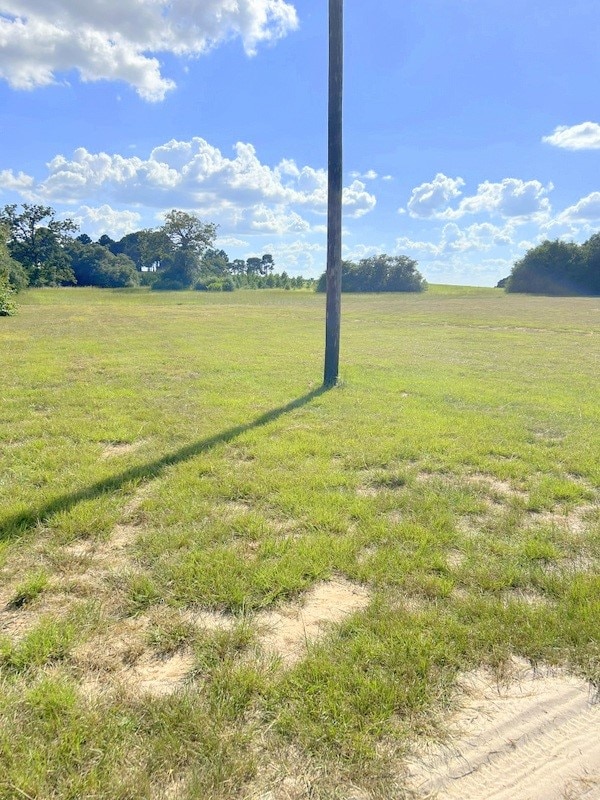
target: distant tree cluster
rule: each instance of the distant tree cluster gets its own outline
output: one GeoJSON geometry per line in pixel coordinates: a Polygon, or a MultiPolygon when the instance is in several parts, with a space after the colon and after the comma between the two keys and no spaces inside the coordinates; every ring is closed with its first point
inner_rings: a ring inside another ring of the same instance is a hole
{"type": "Polygon", "coordinates": [[[303,288],[312,286],[314,281],[300,277],[292,278],[285,273],[275,274],[273,256],[269,254],[231,261],[225,251],[214,249],[218,225],[202,222],[195,214],[172,209],[165,217],[165,223],[157,229],[145,229],[127,234],[117,241],[104,234],[95,242],[85,233],[75,236],[79,228],[71,219],[57,220],[54,209],[45,206],[24,204],[20,212],[14,203],[0,210],[0,280],[6,284],[5,294],[30,286],[53,286],[70,285],[108,287],[130,287],[146,284],[157,290],[197,289],[211,291],[231,291],[239,287],[258,288],[303,288]]]}
{"type": "MultiPolygon", "coordinates": [[[[420,292],[426,290],[428,284],[417,269],[418,263],[405,255],[393,256],[383,254],[363,259],[357,263],[349,261],[342,262],[342,292],[420,292]]],[[[320,278],[317,285],[317,291],[326,292],[326,272],[320,278]]]]}
{"type": "Polygon", "coordinates": [[[556,240],[552,241],[548,240],[529,250],[522,259],[515,263],[510,275],[497,284],[508,292],[531,293],[549,295],[600,295],[600,233],[596,233],[582,245],[556,240]]]}

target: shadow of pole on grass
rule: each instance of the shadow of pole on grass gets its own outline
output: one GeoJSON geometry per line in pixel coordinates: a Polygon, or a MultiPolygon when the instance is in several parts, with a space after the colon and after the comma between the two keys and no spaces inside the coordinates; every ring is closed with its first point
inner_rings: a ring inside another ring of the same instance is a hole
{"type": "Polygon", "coordinates": [[[80,502],[93,499],[107,493],[117,491],[131,481],[147,482],[160,476],[166,468],[186,461],[223,443],[228,443],[246,432],[264,426],[293,411],[309,403],[332,387],[322,386],[284,405],[264,413],[251,422],[238,425],[189,445],[148,463],[134,466],[116,475],[105,478],[91,485],[60,496],[37,508],[10,516],[0,521],[0,542],[23,533],[37,524],[46,520],[57,512],[69,510],[80,502]]]}

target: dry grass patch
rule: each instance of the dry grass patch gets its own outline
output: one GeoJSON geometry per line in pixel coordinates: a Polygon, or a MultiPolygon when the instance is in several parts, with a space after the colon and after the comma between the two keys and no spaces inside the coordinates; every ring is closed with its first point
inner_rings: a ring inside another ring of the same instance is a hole
{"type": "Polygon", "coordinates": [[[140,440],[133,442],[107,442],[103,443],[103,449],[101,455],[101,459],[108,459],[129,454],[134,452],[141,448],[146,442],[146,440],[140,440]]]}
{"type": "Polygon", "coordinates": [[[40,599],[25,607],[13,608],[5,605],[0,612],[0,629],[2,637],[7,637],[14,643],[18,643],[36,628],[42,618],[52,619],[56,621],[65,620],[79,604],[79,600],[71,595],[63,592],[56,591],[46,593],[40,599]]]}
{"type": "Polygon", "coordinates": [[[542,525],[550,527],[557,527],[577,536],[581,536],[585,535],[589,527],[590,522],[593,515],[599,513],[600,507],[597,503],[595,504],[584,504],[571,509],[556,510],[548,512],[532,512],[528,514],[528,521],[530,525],[535,526],[542,525]]]}
{"type": "Polygon", "coordinates": [[[156,697],[168,695],[183,688],[186,680],[192,673],[195,665],[194,653],[184,651],[165,657],[159,657],[149,654],[144,654],[129,670],[125,670],[121,676],[132,691],[142,694],[149,694],[156,697]]]}

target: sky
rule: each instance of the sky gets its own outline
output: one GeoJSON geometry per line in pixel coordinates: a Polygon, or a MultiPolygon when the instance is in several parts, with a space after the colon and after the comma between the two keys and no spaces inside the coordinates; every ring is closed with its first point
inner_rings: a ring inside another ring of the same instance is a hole
{"type": "MultiPolygon", "coordinates": [[[[217,243],[232,259],[272,253],[278,271],[318,278],[326,263],[328,2],[321,0],[0,0],[0,204],[41,203],[72,219],[94,240],[105,233],[116,239],[131,231],[160,226],[166,212],[176,207],[219,225],[217,243]]],[[[593,0],[345,0],[343,257],[354,261],[380,253],[411,256],[429,283],[493,286],[529,248],[548,238],[582,242],[600,230],[600,12],[593,0]]]]}

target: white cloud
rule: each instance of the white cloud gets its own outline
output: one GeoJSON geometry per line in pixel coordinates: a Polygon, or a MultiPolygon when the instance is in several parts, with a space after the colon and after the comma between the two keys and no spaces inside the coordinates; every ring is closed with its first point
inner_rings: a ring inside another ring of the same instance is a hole
{"type": "MultiPolygon", "coordinates": [[[[193,209],[202,215],[223,217],[231,224],[239,223],[250,208],[255,211],[257,225],[274,231],[281,229],[281,222],[275,223],[275,217],[288,216],[286,228],[296,230],[306,230],[306,225],[296,209],[305,209],[314,213],[324,214],[327,206],[327,172],[307,166],[300,167],[288,159],[273,167],[261,163],[252,144],[236,143],[233,158],[228,158],[217,148],[199,137],[186,141],[172,140],[152,150],[147,159],[136,156],[90,152],[80,147],[69,158],[58,154],[47,164],[48,176],[34,187],[29,185],[30,194],[35,193],[38,199],[47,202],[139,205],[161,209],[176,207],[193,209]]],[[[377,202],[375,196],[367,191],[364,183],[356,180],[343,189],[344,212],[350,217],[357,218],[371,211],[377,202]]]]}
{"type": "Polygon", "coordinates": [[[366,258],[386,252],[386,247],[384,244],[374,245],[368,245],[360,243],[351,246],[343,245],[343,256],[344,260],[359,261],[366,258]]]}
{"type": "Polygon", "coordinates": [[[34,184],[34,178],[22,172],[15,175],[14,171],[9,169],[0,171],[0,192],[5,191],[15,191],[26,195],[28,191],[34,184]]]}
{"type": "Polygon", "coordinates": [[[412,218],[425,218],[455,220],[469,214],[474,215],[486,214],[499,216],[505,218],[538,218],[547,217],[551,210],[550,202],[547,196],[554,187],[550,184],[546,187],[537,180],[525,181],[509,177],[495,183],[487,181],[479,184],[475,195],[463,197],[455,207],[451,203],[463,194],[461,190],[465,183],[462,178],[450,178],[439,172],[432,182],[423,184],[413,189],[407,208],[412,218]]]}
{"type": "MultiPolygon", "coordinates": [[[[323,234],[327,207],[327,171],[297,164],[289,158],[272,167],[261,162],[253,146],[247,143],[237,143],[230,158],[200,137],[187,141],[172,140],[154,148],[148,156],[93,153],[82,147],[67,156],[60,154],[48,161],[46,177],[38,182],[23,173],[16,175],[10,170],[0,171],[0,186],[28,201],[79,209],[76,216],[84,230],[125,233],[137,228],[141,219],[153,218],[152,224],[162,224],[165,211],[174,208],[189,210],[218,223],[222,230],[237,237],[256,235],[323,234]],[[130,209],[126,213],[112,209],[130,209]]],[[[343,189],[343,207],[346,218],[357,219],[375,208],[376,199],[358,179],[343,189]]],[[[74,211],[66,211],[67,216],[74,217],[74,211]]]]}
{"type": "Polygon", "coordinates": [[[129,84],[147,101],[160,101],[175,84],[163,75],[157,55],[168,53],[178,56],[199,56],[229,38],[240,37],[248,55],[254,55],[259,43],[277,40],[298,26],[295,7],[284,0],[131,0],[121,0],[117,3],[96,0],[0,0],[0,75],[15,89],[30,89],[55,83],[57,74],[76,68],[84,81],[119,80],[129,84]]]}
{"type": "Polygon", "coordinates": [[[378,173],[371,169],[364,173],[365,174],[355,171],[351,172],[350,176],[356,179],[365,180],[374,180],[378,178],[378,173]]]}
{"type": "Polygon", "coordinates": [[[358,180],[354,180],[350,186],[343,189],[342,198],[342,202],[345,209],[349,216],[356,218],[363,216],[373,210],[376,204],[376,200],[375,196],[367,192],[365,184],[358,180]]]}
{"type": "Polygon", "coordinates": [[[401,252],[408,251],[430,256],[437,257],[451,253],[463,253],[473,251],[488,251],[495,247],[513,244],[511,224],[501,227],[486,223],[474,224],[462,229],[455,222],[449,222],[443,228],[438,242],[413,240],[408,237],[401,237],[396,240],[395,247],[396,251],[401,252]]]}
{"type": "Polygon", "coordinates": [[[595,191],[580,200],[576,204],[567,208],[558,216],[557,221],[563,222],[595,221],[600,220],[600,192],[595,191]]]}
{"type": "Polygon", "coordinates": [[[570,150],[577,150],[600,149],[600,124],[588,121],[574,126],[558,126],[551,135],[543,137],[542,141],[554,146],[570,150]]]}
{"type": "Polygon", "coordinates": [[[237,248],[248,247],[250,242],[231,236],[226,236],[222,237],[218,236],[216,240],[216,248],[223,248],[228,247],[237,248]]]}
{"type": "Polygon", "coordinates": [[[67,216],[78,224],[81,230],[86,233],[95,240],[105,233],[117,241],[125,235],[140,229],[141,225],[141,217],[139,213],[126,210],[116,210],[105,204],[99,207],[82,206],[74,213],[62,214],[63,218],[67,216]]]}
{"type": "MultiPolygon", "coordinates": [[[[290,275],[300,275],[318,278],[325,268],[326,260],[326,246],[321,243],[308,242],[304,240],[297,240],[292,242],[266,242],[260,249],[260,253],[269,253],[273,255],[275,263],[275,271],[280,272],[285,271],[290,275]]],[[[249,253],[243,257],[254,254],[249,253]]]]}
{"type": "Polygon", "coordinates": [[[265,233],[271,233],[282,234],[294,232],[308,232],[310,229],[310,224],[295,212],[286,213],[285,209],[271,209],[263,205],[255,209],[252,215],[251,227],[253,230],[265,233]]]}
{"type": "Polygon", "coordinates": [[[461,188],[466,184],[462,178],[451,179],[442,173],[438,173],[432,182],[424,183],[412,190],[411,197],[407,205],[410,216],[417,218],[426,218],[435,217],[446,209],[449,203],[461,195],[461,188]]]}
{"type": "Polygon", "coordinates": [[[537,180],[526,181],[512,178],[507,178],[498,183],[484,182],[478,186],[477,194],[463,199],[455,211],[450,211],[449,214],[458,218],[468,214],[478,214],[482,213],[497,214],[505,218],[526,217],[549,214],[551,209],[547,195],[554,188],[551,184],[545,187],[537,180]]]}
{"type": "Polygon", "coordinates": [[[500,278],[506,277],[510,273],[513,263],[512,259],[493,258],[484,260],[469,261],[463,254],[455,254],[440,260],[429,261],[423,266],[419,265],[419,270],[430,283],[436,283],[451,284],[463,286],[494,286],[500,278]]]}

